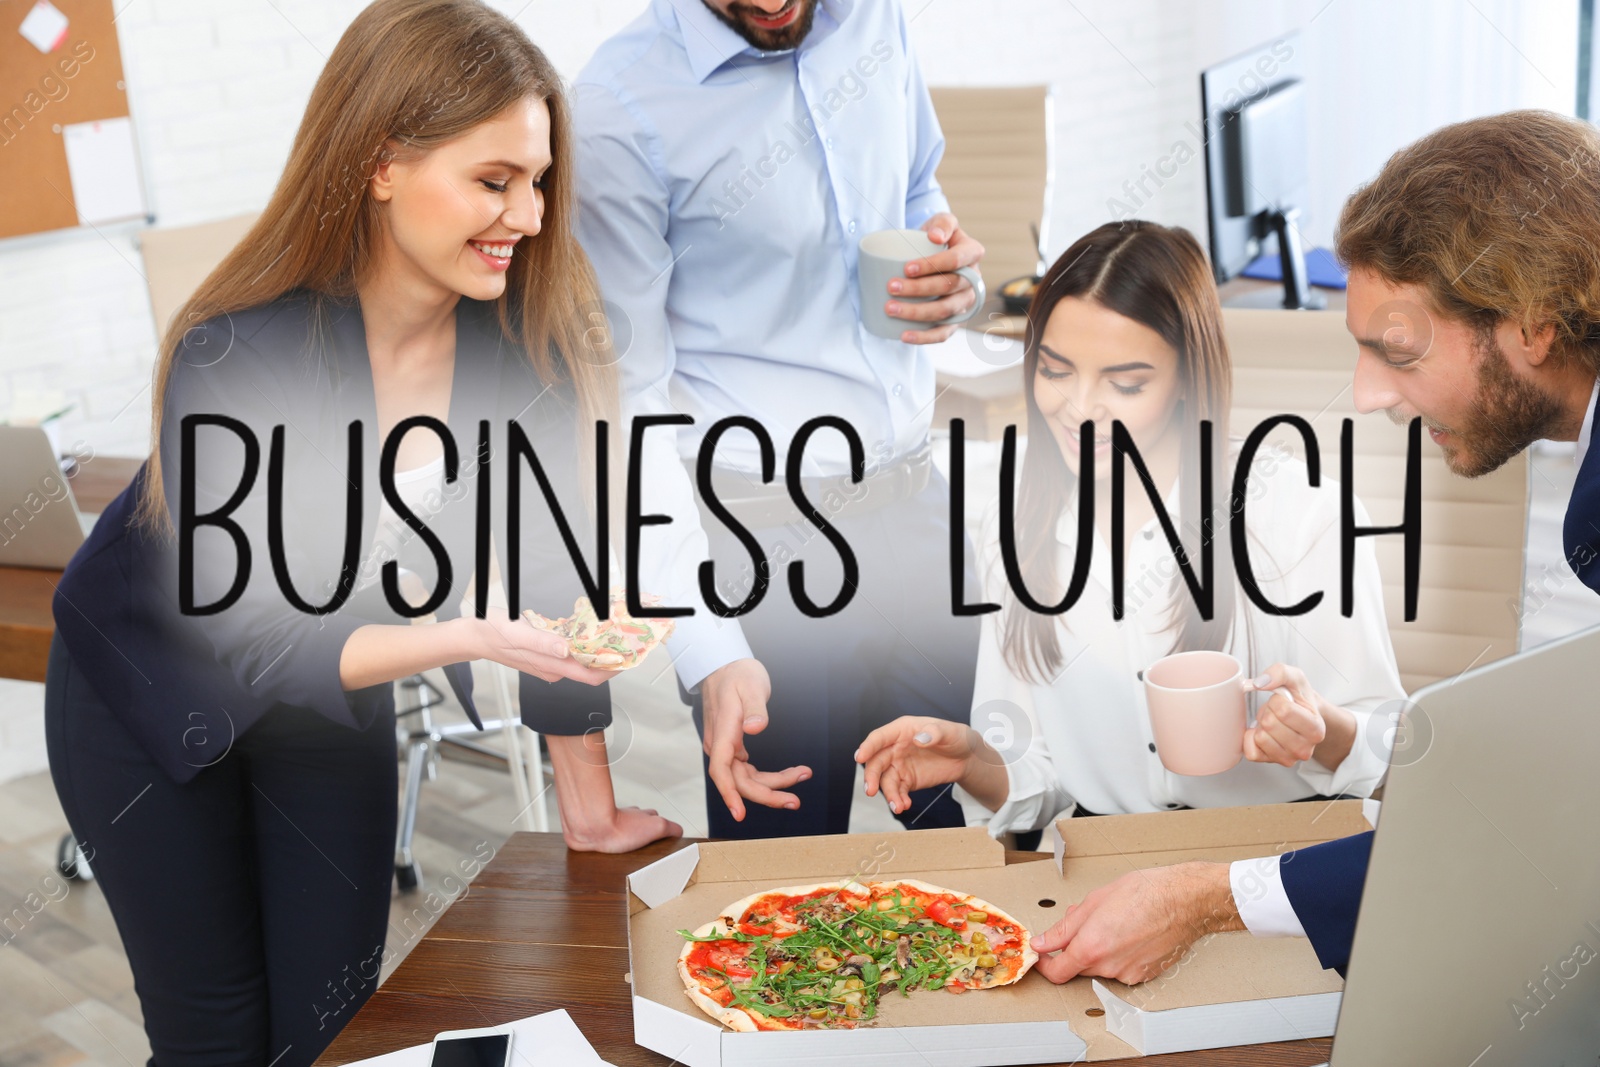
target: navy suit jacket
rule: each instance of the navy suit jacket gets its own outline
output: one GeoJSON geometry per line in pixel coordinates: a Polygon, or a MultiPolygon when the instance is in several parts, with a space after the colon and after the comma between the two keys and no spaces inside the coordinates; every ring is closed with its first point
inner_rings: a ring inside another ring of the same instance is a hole
{"type": "MultiPolygon", "coordinates": [[[[1283,854],[1280,870],[1285,891],[1323,966],[1345,974],[1373,836],[1370,832],[1283,854]]],[[[1564,549],[1570,566],[1584,584],[1600,593],[1600,431],[1600,409],[1591,431],[1591,444],[1580,467],[1563,524],[1564,549]]]]}
{"type": "MultiPolygon", "coordinates": [[[[329,602],[343,559],[347,494],[352,485],[347,435],[350,422],[362,420],[362,526],[360,544],[364,571],[382,563],[370,554],[379,515],[381,450],[362,311],[354,299],[338,301],[296,290],[268,304],[208,321],[188,332],[173,364],[165,399],[162,429],[162,480],[170,514],[177,516],[182,472],[181,419],[188,414],[222,414],[250,425],[261,447],[256,482],[231,514],[249,540],[252,562],[243,594],[234,605],[212,616],[184,615],[179,608],[177,539],[152,534],[131,521],[150,466],[109,506],[61,579],[53,605],[59,635],[91,686],[175,781],[185,782],[225,753],[231,741],[279,704],[309,708],[354,729],[389,720],[395,708],[392,683],[346,692],[340,683],[339,662],[346,638],[363,624],[408,622],[386,604],[380,581],[355,594],[339,611],[319,616],[293,608],[279,587],[267,542],[269,461],[274,426],[283,426],[285,565],[298,596],[313,606],[329,602]]],[[[474,538],[479,482],[487,481],[497,558],[505,564],[506,423],[514,417],[529,436],[577,540],[592,561],[595,540],[579,488],[577,404],[570,383],[542,384],[521,351],[502,339],[492,305],[462,298],[457,309],[457,347],[447,423],[458,449],[458,479],[444,486],[441,507],[425,522],[446,549],[452,567],[451,590],[434,615],[454,619],[475,565],[474,538]],[[478,477],[478,420],[491,421],[491,470],[478,477]]],[[[538,485],[525,466],[522,471],[519,606],[563,616],[584,590],[538,485]]],[[[610,723],[609,688],[519,676],[522,719],[541,733],[573,734],[610,723]]],[[[245,468],[245,446],[235,433],[201,425],[192,453],[195,511],[202,515],[229,502],[245,468]]],[[[231,585],[240,559],[233,538],[217,527],[201,527],[194,543],[195,602],[210,605],[231,585]]],[[[438,568],[422,539],[408,536],[397,559],[433,589],[438,568]]],[[[445,667],[451,688],[476,723],[469,663],[445,667]]]]}
{"type": "Polygon", "coordinates": [[[1563,524],[1563,545],[1569,565],[1582,582],[1596,592],[1600,592],[1600,432],[1600,406],[1596,406],[1596,418],[1590,429],[1590,443],[1578,472],[1563,524]]]}

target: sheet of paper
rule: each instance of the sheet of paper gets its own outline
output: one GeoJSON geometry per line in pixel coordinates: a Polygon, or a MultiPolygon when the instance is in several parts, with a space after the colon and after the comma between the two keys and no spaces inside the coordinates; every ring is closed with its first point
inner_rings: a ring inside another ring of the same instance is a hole
{"type": "Polygon", "coordinates": [[[38,0],[20,25],[19,32],[42,53],[50,53],[65,41],[69,25],[67,17],[47,0],[38,0]]]}
{"type": "Polygon", "coordinates": [[[62,129],[73,195],[80,224],[95,224],[145,215],[142,185],[139,174],[131,118],[123,117],[66,125],[62,129]]]}
{"type": "MultiPolygon", "coordinates": [[[[513,1031],[512,1050],[512,1067],[543,1067],[548,1064],[559,1064],[563,1067],[611,1067],[601,1059],[565,1010],[557,1010],[505,1024],[513,1031]]],[[[430,1067],[432,1044],[424,1044],[350,1064],[346,1067],[430,1067]]],[[[457,1028],[470,1029],[484,1025],[480,1020],[464,1017],[457,1028]]]]}

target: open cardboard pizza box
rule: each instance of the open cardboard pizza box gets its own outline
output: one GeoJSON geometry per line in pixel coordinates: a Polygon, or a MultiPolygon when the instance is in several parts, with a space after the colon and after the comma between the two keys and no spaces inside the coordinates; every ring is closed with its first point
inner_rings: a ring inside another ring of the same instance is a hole
{"type": "Polygon", "coordinates": [[[629,875],[629,944],[636,1042],[691,1067],[825,1062],[831,1067],[861,1067],[908,1063],[953,1067],[1111,1060],[1173,1050],[1172,1043],[1206,1047],[1331,1035],[1342,983],[1322,967],[1304,939],[1258,939],[1244,932],[1212,935],[1163,976],[1135,988],[1081,977],[1061,987],[1032,972],[1013,986],[954,995],[937,991],[885,995],[876,1022],[854,1030],[736,1033],[725,1028],[691,1004],[676,970],[683,929],[696,929],[751,892],[833,880],[911,877],[986,899],[1037,933],[1059,920],[1068,905],[1129,870],[1195,859],[1232,860],[1276,853],[1370,829],[1361,800],[1062,819],[1056,861],[1006,863],[1004,848],[980,827],[691,845],[629,875]]]}

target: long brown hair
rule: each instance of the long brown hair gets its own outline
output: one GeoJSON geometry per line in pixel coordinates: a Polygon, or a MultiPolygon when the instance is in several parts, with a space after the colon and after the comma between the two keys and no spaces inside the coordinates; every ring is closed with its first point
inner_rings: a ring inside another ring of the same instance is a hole
{"type": "Polygon", "coordinates": [[[1491,327],[1508,318],[1531,331],[1547,323],[1556,326],[1552,352],[1600,375],[1600,131],[1588,122],[1541,110],[1521,110],[1446,125],[1392,155],[1376,178],[1347,199],[1338,223],[1334,251],[1347,266],[1370,269],[1391,283],[1421,285],[1438,311],[1454,319],[1491,327]]]}
{"type": "MultiPolygon", "coordinates": [[[[1197,568],[1204,521],[1197,522],[1200,470],[1198,438],[1200,420],[1212,422],[1213,509],[1222,500],[1220,521],[1215,509],[1208,524],[1216,562],[1213,619],[1201,620],[1178,575],[1174,576],[1176,651],[1222,647],[1232,632],[1235,602],[1230,542],[1225,530],[1229,482],[1225,475],[1232,390],[1231,364],[1223,336],[1220,305],[1211,272],[1197,240],[1185,229],[1134,220],[1105,224],[1082,237],[1063,253],[1042,279],[1028,309],[1023,369],[1029,438],[1018,486],[1016,512],[1019,565],[1029,590],[1039,600],[1058,599],[1064,587],[1056,571],[1056,525],[1079,481],[1058,450],[1033,393],[1044,329],[1056,305],[1068,296],[1088,300],[1152,329],[1177,351],[1180,398],[1177,412],[1182,434],[1179,492],[1185,517],[1179,528],[1191,564],[1197,568]]],[[[1002,654],[1016,676],[1050,685],[1063,665],[1056,617],[1026,610],[1010,595],[1002,654]]]]}
{"type": "Polygon", "coordinates": [[[594,419],[616,421],[617,389],[607,330],[596,330],[600,299],[594,274],[572,231],[576,202],[572,121],[559,76],[547,58],[512,21],[477,0],[377,0],[360,12],[339,40],[314,87],[281,178],[256,224],[195,291],[164,331],[154,376],[152,444],[137,521],[151,531],[172,531],[162,486],[160,447],[164,401],[176,356],[187,330],[213,318],[271,302],[294,288],[311,293],[313,330],[326,337],[331,301],[347,300],[357,292],[358,269],[379,247],[381,219],[368,182],[380,161],[413,161],[526,98],[542,99],[549,109],[552,162],[543,180],[544,204],[541,233],[519,245],[496,305],[501,332],[525,354],[542,381],[572,380],[579,402],[580,446],[592,440],[594,419]]]}

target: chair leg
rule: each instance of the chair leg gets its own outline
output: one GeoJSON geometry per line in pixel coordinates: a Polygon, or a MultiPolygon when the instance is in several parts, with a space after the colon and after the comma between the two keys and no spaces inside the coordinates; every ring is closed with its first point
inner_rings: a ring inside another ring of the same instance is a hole
{"type": "MultiPolygon", "coordinates": [[[[518,812],[517,822],[520,829],[532,831],[546,829],[548,824],[543,812],[542,793],[530,789],[530,769],[525,766],[526,750],[521,737],[527,731],[514,712],[512,688],[509,681],[511,669],[494,662],[489,669],[493,671],[501,717],[501,731],[518,812]]],[[[542,772],[539,776],[542,787],[542,772]]]]}
{"type": "Polygon", "coordinates": [[[416,888],[420,881],[420,869],[413,854],[412,847],[423,772],[430,759],[432,744],[426,739],[414,739],[408,748],[406,771],[406,787],[397,836],[395,865],[397,884],[402,891],[416,888]]]}
{"type": "Polygon", "coordinates": [[[551,828],[547,807],[543,799],[547,788],[544,775],[543,761],[540,754],[539,733],[525,727],[519,731],[526,750],[524,763],[527,769],[528,787],[535,800],[532,807],[533,829],[538,832],[549,832],[551,828]]]}

